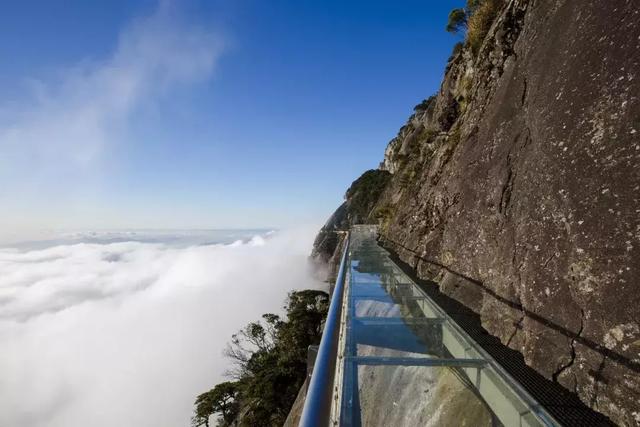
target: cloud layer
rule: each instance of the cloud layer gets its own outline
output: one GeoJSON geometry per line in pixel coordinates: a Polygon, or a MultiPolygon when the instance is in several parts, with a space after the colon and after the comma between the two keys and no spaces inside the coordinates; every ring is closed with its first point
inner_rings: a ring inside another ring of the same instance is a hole
{"type": "Polygon", "coordinates": [[[227,364],[220,353],[232,333],[264,312],[279,310],[289,290],[322,286],[311,278],[306,261],[314,230],[279,233],[268,238],[259,237],[245,243],[183,247],[137,242],[66,245],[37,250],[0,250],[0,396],[0,425],[41,426],[171,426],[188,425],[194,397],[220,380],[227,364]]]}

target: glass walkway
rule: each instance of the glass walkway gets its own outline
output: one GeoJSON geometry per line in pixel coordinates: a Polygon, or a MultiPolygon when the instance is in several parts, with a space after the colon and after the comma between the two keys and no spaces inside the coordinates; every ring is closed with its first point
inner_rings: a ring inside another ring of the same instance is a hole
{"type": "Polygon", "coordinates": [[[539,405],[477,344],[408,277],[390,258],[388,253],[376,243],[376,228],[369,226],[354,226],[350,234],[348,252],[343,260],[344,288],[339,313],[340,323],[336,326],[337,342],[332,385],[329,425],[354,426],[556,426],[556,421],[539,405]]]}

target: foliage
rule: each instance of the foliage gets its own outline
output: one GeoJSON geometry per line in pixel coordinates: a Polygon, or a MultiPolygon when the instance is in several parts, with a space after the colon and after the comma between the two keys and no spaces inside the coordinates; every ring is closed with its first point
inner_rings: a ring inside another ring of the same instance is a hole
{"type": "Polygon", "coordinates": [[[347,191],[345,197],[348,203],[348,213],[351,225],[363,222],[366,220],[380,197],[391,177],[390,173],[386,171],[373,169],[365,172],[357,179],[353,182],[347,191]]]}
{"type": "Polygon", "coordinates": [[[325,292],[314,290],[290,292],[285,306],[286,314],[285,320],[274,314],[264,314],[261,321],[250,323],[233,336],[225,352],[234,364],[234,368],[230,373],[237,381],[217,385],[211,391],[197,397],[193,426],[208,425],[203,420],[210,415],[220,415],[218,422],[220,426],[228,426],[238,419],[238,414],[242,412],[240,425],[261,426],[279,426],[283,424],[302,384],[306,376],[307,346],[319,343],[322,331],[322,323],[328,310],[329,298],[325,292]],[[224,384],[232,384],[236,387],[232,402],[234,406],[227,406],[226,412],[216,399],[211,398],[219,396],[211,393],[224,384]]]}
{"type": "MultiPolygon", "coordinates": [[[[438,132],[432,128],[422,126],[418,133],[416,137],[417,141],[420,142],[431,143],[438,134],[438,132]]],[[[415,144],[414,151],[419,151],[420,144],[415,144]]],[[[413,154],[418,154],[417,152],[413,154]]]]}
{"type": "Polygon", "coordinates": [[[467,22],[467,14],[464,8],[455,8],[449,13],[446,31],[453,33],[457,33],[462,30],[466,28],[467,22]]]}
{"type": "Polygon", "coordinates": [[[383,230],[387,230],[395,213],[395,207],[390,204],[385,204],[384,206],[380,207],[376,210],[374,214],[374,218],[378,221],[383,230]]]}
{"type": "Polygon", "coordinates": [[[373,193],[380,189],[380,187],[387,183],[389,173],[385,171],[374,169],[372,169],[365,172],[357,179],[353,182],[345,194],[345,198],[348,199],[355,197],[359,193],[373,193]]]}
{"type": "Polygon", "coordinates": [[[469,15],[472,15],[476,10],[484,1],[485,0],[467,0],[466,5],[466,10],[469,15]]]}
{"type": "Polygon", "coordinates": [[[450,12],[446,29],[448,32],[457,33],[466,29],[466,43],[476,55],[483,41],[498,13],[503,3],[503,0],[468,0],[465,8],[458,8],[454,9],[450,12]]]}
{"type": "Polygon", "coordinates": [[[476,55],[483,41],[498,13],[502,5],[502,0],[475,0],[473,11],[468,19],[467,28],[467,41],[473,52],[476,55]]]}
{"type": "Polygon", "coordinates": [[[415,162],[402,170],[399,180],[400,185],[402,188],[406,188],[415,182],[415,178],[417,177],[418,173],[418,164],[419,163],[415,162]]]}
{"type": "Polygon", "coordinates": [[[245,369],[253,354],[257,352],[270,352],[274,347],[278,328],[281,326],[282,320],[276,314],[267,313],[262,316],[264,323],[258,322],[251,322],[237,333],[232,335],[231,341],[225,350],[224,355],[230,359],[233,365],[231,370],[226,373],[230,376],[237,379],[242,378],[246,373],[245,369]]]}
{"type": "Polygon", "coordinates": [[[473,88],[473,79],[470,75],[466,75],[462,77],[460,84],[460,88],[457,100],[458,100],[458,109],[460,113],[466,111],[469,101],[472,97],[471,92],[473,88]]]}
{"type": "Polygon", "coordinates": [[[413,109],[416,112],[420,112],[425,111],[430,107],[432,103],[434,103],[437,97],[436,95],[432,95],[428,98],[424,99],[421,103],[416,105],[413,109]]]}
{"type": "Polygon", "coordinates": [[[195,414],[192,418],[192,426],[209,426],[209,417],[216,413],[220,413],[222,424],[229,425],[237,415],[238,411],[238,402],[237,398],[238,390],[238,382],[224,382],[217,385],[212,389],[198,396],[195,403],[195,414]]]}

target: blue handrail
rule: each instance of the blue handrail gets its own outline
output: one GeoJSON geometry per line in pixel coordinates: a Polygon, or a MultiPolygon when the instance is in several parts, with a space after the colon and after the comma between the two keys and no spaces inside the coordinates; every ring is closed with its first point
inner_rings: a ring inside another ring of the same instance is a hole
{"type": "Polygon", "coordinates": [[[328,426],[330,420],[331,404],[337,356],[341,314],[344,289],[344,281],[346,273],[346,264],[349,247],[349,235],[347,235],[342,257],[322,336],[307,393],[299,427],[311,427],[328,426]]]}

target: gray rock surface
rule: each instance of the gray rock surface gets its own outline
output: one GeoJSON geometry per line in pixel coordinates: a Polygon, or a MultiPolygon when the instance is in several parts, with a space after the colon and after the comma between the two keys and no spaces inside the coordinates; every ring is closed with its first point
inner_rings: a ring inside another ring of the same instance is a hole
{"type": "MultiPolygon", "coordinates": [[[[388,146],[381,168],[393,174],[366,218],[380,222],[386,239],[402,259],[415,267],[420,277],[439,280],[441,290],[481,314],[483,326],[509,346],[522,352],[528,365],[578,394],[586,404],[622,425],[640,425],[640,3],[633,0],[594,1],[540,1],[514,0],[506,2],[476,55],[463,48],[448,65],[440,91],[424,110],[416,111],[388,146]]],[[[315,254],[333,255],[330,247],[317,247],[315,254]]]]}

